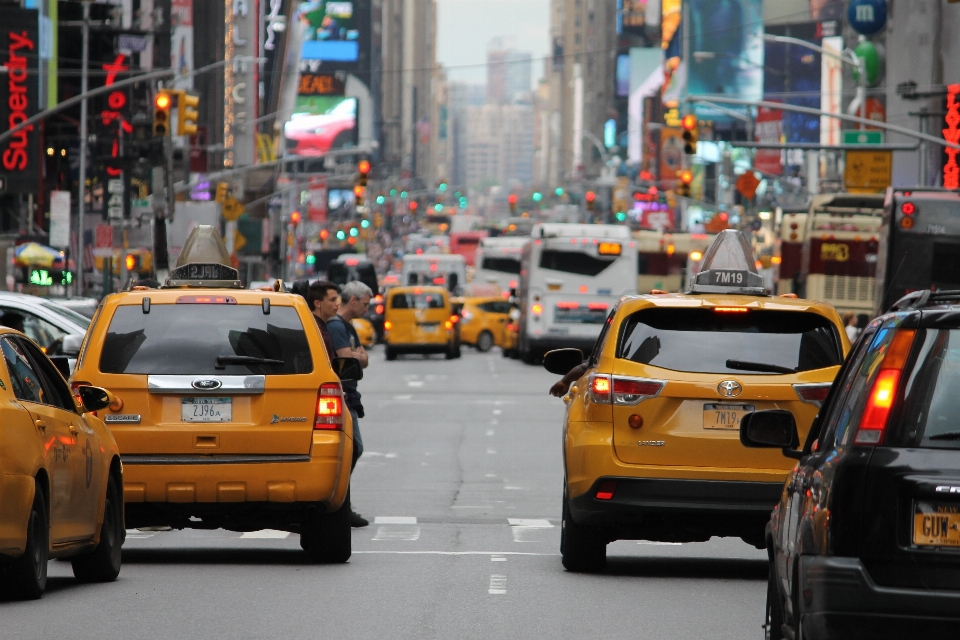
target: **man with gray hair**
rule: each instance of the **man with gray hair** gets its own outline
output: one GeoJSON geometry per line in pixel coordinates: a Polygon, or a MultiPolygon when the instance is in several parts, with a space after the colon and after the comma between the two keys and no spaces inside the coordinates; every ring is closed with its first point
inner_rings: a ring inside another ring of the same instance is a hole
{"type": "MultiPolygon", "coordinates": [[[[369,361],[368,356],[351,321],[362,316],[367,311],[372,295],[371,289],[360,281],[350,281],[341,288],[341,304],[337,315],[327,321],[327,328],[331,336],[336,356],[357,358],[362,368],[367,368],[369,361]]],[[[345,398],[345,402],[352,416],[354,428],[354,445],[351,472],[364,449],[359,427],[359,419],[365,416],[356,381],[342,381],[345,398]]],[[[367,520],[352,510],[351,523],[353,527],[363,527],[369,524],[367,520]]]]}

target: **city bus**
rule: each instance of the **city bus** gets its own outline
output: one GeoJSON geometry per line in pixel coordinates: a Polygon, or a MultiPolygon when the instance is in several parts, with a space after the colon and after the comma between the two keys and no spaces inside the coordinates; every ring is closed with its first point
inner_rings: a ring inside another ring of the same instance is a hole
{"type": "Polygon", "coordinates": [[[637,265],[637,290],[643,294],[655,290],[678,292],[684,290],[688,273],[696,273],[690,266],[696,267],[704,252],[715,237],[715,234],[673,233],[664,233],[657,231],[642,230],[632,233],[637,245],[638,256],[637,265]]]}
{"type": "Polygon", "coordinates": [[[617,225],[543,223],[534,225],[529,242],[522,249],[520,280],[518,294],[520,310],[518,348],[521,357],[527,364],[539,360],[547,350],[566,347],[582,348],[585,352],[591,350],[609,312],[621,296],[637,293],[637,249],[628,227],[617,225]]]}
{"type": "Polygon", "coordinates": [[[458,295],[466,282],[466,264],[463,256],[454,254],[443,254],[426,253],[422,254],[407,254],[402,257],[401,281],[403,285],[433,285],[444,286],[451,294],[458,295]]]}
{"type": "Polygon", "coordinates": [[[778,208],[776,218],[779,223],[779,263],[777,271],[776,294],[798,293],[797,289],[800,275],[808,214],[807,210],[797,211],[778,208]]]}
{"type": "Polygon", "coordinates": [[[493,284],[499,287],[500,291],[508,295],[512,291],[517,289],[519,282],[521,262],[521,254],[523,246],[530,241],[530,237],[515,236],[483,237],[477,250],[476,259],[476,270],[473,276],[473,283],[493,284]]]}
{"type": "Polygon", "coordinates": [[[468,266],[474,266],[476,252],[482,240],[488,236],[488,231],[463,231],[453,232],[449,232],[449,250],[451,254],[458,254],[463,256],[468,266]]]}
{"type": "Polygon", "coordinates": [[[895,302],[909,292],[922,290],[960,290],[960,194],[954,191],[937,188],[888,188],[885,199],[876,265],[875,314],[883,313],[895,302]]]}
{"type": "Polygon", "coordinates": [[[876,273],[878,241],[883,211],[884,196],[880,194],[854,194],[845,193],[813,196],[806,222],[800,272],[798,277],[799,291],[795,291],[800,297],[826,302],[832,305],[841,313],[871,314],[875,307],[876,273]]]}

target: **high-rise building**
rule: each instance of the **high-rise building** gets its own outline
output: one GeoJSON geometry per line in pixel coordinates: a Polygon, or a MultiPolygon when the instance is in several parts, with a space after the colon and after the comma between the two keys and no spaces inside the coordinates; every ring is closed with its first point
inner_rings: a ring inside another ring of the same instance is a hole
{"type": "Polygon", "coordinates": [[[487,54],[487,102],[494,104],[508,104],[529,93],[531,89],[532,55],[530,52],[520,51],[505,46],[504,40],[499,38],[491,41],[487,54]]]}
{"type": "Polygon", "coordinates": [[[508,105],[487,104],[480,106],[468,106],[464,108],[458,143],[458,182],[472,188],[484,188],[495,185],[508,186],[519,184],[530,185],[533,179],[533,154],[534,138],[531,124],[533,120],[533,106],[526,104],[512,104],[508,105]]]}

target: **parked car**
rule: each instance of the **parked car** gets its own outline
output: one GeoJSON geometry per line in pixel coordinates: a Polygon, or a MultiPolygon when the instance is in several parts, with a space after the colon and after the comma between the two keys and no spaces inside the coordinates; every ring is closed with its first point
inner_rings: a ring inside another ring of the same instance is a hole
{"type": "Polygon", "coordinates": [[[79,350],[80,342],[90,324],[91,319],[52,300],[32,295],[10,292],[0,292],[0,324],[20,330],[33,340],[46,354],[75,356],[79,350]],[[67,340],[67,336],[79,336],[79,340],[75,338],[67,340]],[[13,326],[20,321],[23,326],[13,326]],[[69,349],[64,348],[65,342],[69,349]]]}

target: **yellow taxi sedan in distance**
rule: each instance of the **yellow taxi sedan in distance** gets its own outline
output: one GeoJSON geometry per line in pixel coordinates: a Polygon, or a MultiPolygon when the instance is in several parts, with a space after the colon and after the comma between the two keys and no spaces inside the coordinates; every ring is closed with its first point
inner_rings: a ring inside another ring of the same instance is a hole
{"type": "Polygon", "coordinates": [[[739,439],[739,421],[748,412],[775,409],[792,412],[804,439],[850,346],[834,307],[813,301],[766,295],[746,241],[738,231],[721,232],[704,257],[704,266],[688,293],[624,296],[612,311],[586,364],[580,351],[567,349],[549,352],[544,364],[549,371],[578,377],[563,400],[568,404],[564,427],[564,489],[561,548],[564,567],[576,571],[599,571],[605,564],[607,543],[620,538],[673,542],[705,541],[714,536],[734,536],[763,549],[765,526],[792,465],[779,452],[745,447],[739,439]]]}
{"type": "Polygon", "coordinates": [[[460,358],[460,346],[457,326],[461,317],[454,313],[452,301],[447,291],[441,286],[394,287],[386,293],[384,326],[385,334],[385,355],[387,360],[395,360],[400,353],[418,353],[422,354],[443,353],[447,359],[460,358]]]}
{"type": "Polygon", "coordinates": [[[376,343],[376,333],[373,324],[365,318],[352,318],[351,323],[356,331],[362,345],[366,348],[372,348],[376,343]]]}
{"type": "Polygon", "coordinates": [[[463,343],[475,346],[478,351],[487,352],[494,346],[504,347],[506,326],[510,320],[511,303],[499,296],[494,297],[477,297],[465,298],[462,311],[461,338],[463,343]]]}
{"type": "Polygon", "coordinates": [[[123,480],[119,454],[114,438],[94,412],[105,408],[113,400],[105,389],[85,387],[77,403],[61,373],[33,342],[15,330],[0,328],[0,350],[5,364],[0,365],[0,596],[24,599],[40,598],[46,587],[48,558],[70,558],[75,577],[82,582],[105,582],[117,579],[121,566],[121,547],[125,533],[122,494],[123,480]]]}

